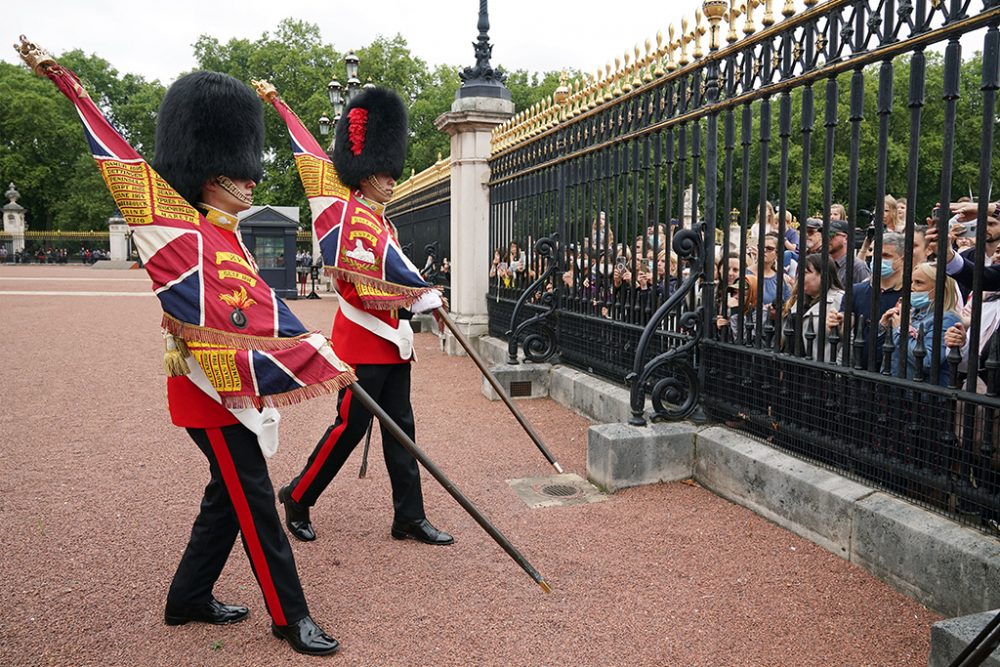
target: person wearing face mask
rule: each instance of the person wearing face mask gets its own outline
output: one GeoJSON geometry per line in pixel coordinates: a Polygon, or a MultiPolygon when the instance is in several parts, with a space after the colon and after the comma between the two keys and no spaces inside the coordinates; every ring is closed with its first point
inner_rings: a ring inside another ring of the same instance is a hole
{"type": "Polygon", "coordinates": [[[907,378],[914,379],[917,361],[914,351],[919,341],[922,327],[923,335],[922,342],[927,354],[923,359],[923,376],[929,380],[935,340],[940,340],[938,385],[948,386],[950,381],[950,369],[947,363],[948,348],[944,341],[944,332],[961,321],[957,284],[953,278],[946,278],[942,297],[944,310],[940,326],[935,326],[934,315],[936,265],[925,262],[914,267],[912,276],[910,302],[910,320],[908,332],[900,332],[902,302],[898,303],[883,314],[880,320],[880,329],[891,338],[894,347],[891,370],[892,376],[899,376],[901,365],[905,363],[907,378]],[[905,362],[901,361],[901,346],[905,352],[905,362]]]}
{"type": "MultiPolygon", "coordinates": [[[[860,316],[864,317],[862,358],[867,369],[877,371],[881,363],[881,355],[876,355],[873,368],[867,368],[867,361],[872,340],[870,323],[873,302],[877,302],[877,318],[881,318],[885,312],[896,305],[902,295],[902,280],[905,246],[905,235],[889,231],[883,236],[882,255],[878,263],[873,262],[871,268],[880,274],[880,294],[874,294],[874,275],[871,281],[863,281],[854,285],[852,292],[851,314],[852,329],[860,316]]],[[[827,316],[827,328],[839,328],[842,344],[850,344],[843,330],[844,315],[842,303],[841,311],[830,311],[827,316]]],[[[876,341],[877,346],[883,342],[881,332],[876,341]]]]}

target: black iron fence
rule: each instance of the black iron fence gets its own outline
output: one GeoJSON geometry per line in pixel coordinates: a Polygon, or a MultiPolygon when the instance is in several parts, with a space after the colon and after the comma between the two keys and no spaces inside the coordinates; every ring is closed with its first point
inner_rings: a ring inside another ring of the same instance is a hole
{"type": "Polygon", "coordinates": [[[631,385],[634,423],[644,423],[644,398],[652,396],[655,418],[687,417],[696,408],[803,456],[867,480],[979,527],[995,526],[1000,514],[997,377],[1000,268],[989,266],[1000,241],[999,188],[996,91],[1000,84],[1000,3],[996,0],[832,0],[799,8],[787,1],[776,18],[769,3],[707,0],[693,23],[600,71],[514,118],[494,134],[491,189],[490,327],[493,334],[507,336],[538,359],[553,358],[631,385]]]}
{"type": "Polygon", "coordinates": [[[435,181],[423,184],[417,184],[416,188],[402,188],[403,192],[393,200],[387,212],[398,232],[402,249],[428,282],[443,287],[446,298],[450,296],[450,227],[451,207],[450,182],[447,178],[439,179],[435,176],[435,181]]]}

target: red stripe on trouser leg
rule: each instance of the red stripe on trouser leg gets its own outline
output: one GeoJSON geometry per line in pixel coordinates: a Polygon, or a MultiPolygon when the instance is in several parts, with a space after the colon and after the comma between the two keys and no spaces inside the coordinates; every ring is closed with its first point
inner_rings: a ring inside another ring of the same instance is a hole
{"type": "Polygon", "coordinates": [[[350,388],[346,388],[338,415],[340,422],[339,426],[331,431],[311,465],[303,474],[291,494],[292,499],[298,503],[323,466],[332,451],[334,445],[347,426],[351,401],[353,394],[350,388]]]}
{"type": "Polygon", "coordinates": [[[225,439],[220,429],[205,429],[216,458],[242,533],[246,542],[248,553],[256,573],[270,614],[276,625],[287,625],[277,592],[274,585],[266,558],[264,554],[249,505],[225,439]]]}

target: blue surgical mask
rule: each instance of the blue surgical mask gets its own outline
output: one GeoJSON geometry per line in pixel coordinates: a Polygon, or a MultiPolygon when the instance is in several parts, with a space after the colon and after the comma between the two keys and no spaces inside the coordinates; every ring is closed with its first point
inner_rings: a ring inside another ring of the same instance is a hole
{"type": "Polygon", "coordinates": [[[911,307],[916,308],[925,308],[930,302],[929,292],[914,292],[911,294],[910,301],[911,307]]]}
{"type": "MultiPolygon", "coordinates": [[[[881,262],[880,272],[882,277],[888,277],[892,275],[893,269],[892,260],[882,259],[881,262]]],[[[874,263],[874,258],[870,261],[869,265],[873,272],[875,270],[874,263]]]]}

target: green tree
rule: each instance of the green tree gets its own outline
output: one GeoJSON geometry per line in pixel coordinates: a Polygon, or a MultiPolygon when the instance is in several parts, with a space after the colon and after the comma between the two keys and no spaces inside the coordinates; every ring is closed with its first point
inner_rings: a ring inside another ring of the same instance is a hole
{"type": "MultiPolygon", "coordinates": [[[[224,44],[212,36],[202,35],[193,46],[199,69],[221,71],[249,84],[252,79],[265,79],[274,84],[281,96],[311,130],[318,134],[315,119],[329,111],[325,82],[341,56],[329,45],[322,43],[317,25],[285,18],[272,34],[266,31],[258,40],[232,39],[224,44]]],[[[274,111],[265,109],[265,147],[264,154],[265,178],[255,192],[255,202],[261,204],[297,205],[300,211],[300,221],[309,224],[309,206],[299,182],[286,127],[274,111]]]]}
{"type": "MultiPolygon", "coordinates": [[[[34,230],[58,229],[75,230],[105,229],[107,219],[114,210],[114,204],[95,166],[73,107],[51,83],[21,66],[0,63],[0,92],[6,101],[0,110],[0,182],[15,182],[22,195],[19,203],[27,209],[30,228],[34,230]]],[[[75,50],[58,56],[61,63],[78,73],[91,96],[125,138],[143,152],[152,152],[155,133],[155,112],[163,93],[162,86],[131,74],[121,75],[105,60],[75,50]]]]}

